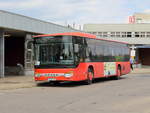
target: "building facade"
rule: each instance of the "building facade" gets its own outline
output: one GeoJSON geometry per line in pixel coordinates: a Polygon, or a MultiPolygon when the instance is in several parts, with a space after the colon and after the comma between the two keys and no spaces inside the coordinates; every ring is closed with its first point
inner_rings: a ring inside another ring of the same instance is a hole
{"type": "Polygon", "coordinates": [[[33,52],[32,37],[33,35],[46,34],[56,33],[71,32],[76,32],[77,30],[63,26],[40,20],[25,16],[12,13],[6,11],[0,10],[0,77],[3,77],[9,75],[33,75],[33,68],[34,70],[33,61],[33,52]]]}
{"type": "Polygon", "coordinates": [[[97,37],[104,39],[111,40],[119,41],[129,43],[129,45],[131,49],[131,56],[135,61],[136,65],[137,64],[147,65],[150,66],[150,24],[147,22],[150,21],[150,15],[145,14],[137,14],[137,13],[133,15],[132,18],[134,17],[135,18],[131,21],[129,17],[129,24],[85,24],[83,27],[83,29],[85,32],[97,35],[97,37]]]}
{"type": "Polygon", "coordinates": [[[131,16],[129,16],[129,23],[132,24],[138,23],[138,24],[142,23],[145,24],[150,23],[150,14],[146,13],[135,13],[131,16]]]}

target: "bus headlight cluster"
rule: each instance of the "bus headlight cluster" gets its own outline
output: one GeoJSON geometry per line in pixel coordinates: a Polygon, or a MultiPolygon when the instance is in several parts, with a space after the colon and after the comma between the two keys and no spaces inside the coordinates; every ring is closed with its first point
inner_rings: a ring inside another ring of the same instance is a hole
{"type": "Polygon", "coordinates": [[[36,72],[35,77],[39,77],[43,76],[48,77],[56,77],[60,76],[71,77],[73,76],[73,72],[71,71],[67,73],[37,73],[36,72]]]}
{"type": "Polygon", "coordinates": [[[67,77],[72,77],[73,76],[73,72],[71,71],[72,72],[65,73],[64,76],[67,77]]]}
{"type": "Polygon", "coordinates": [[[41,75],[42,74],[37,74],[39,73],[35,74],[35,77],[40,77],[41,75]]]}

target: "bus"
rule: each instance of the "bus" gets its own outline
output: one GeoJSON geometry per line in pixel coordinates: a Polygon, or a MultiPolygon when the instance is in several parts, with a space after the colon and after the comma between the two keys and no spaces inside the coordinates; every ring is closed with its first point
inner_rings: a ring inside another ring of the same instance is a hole
{"type": "Polygon", "coordinates": [[[35,66],[34,73],[34,77],[35,81],[48,81],[53,83],[57,83],[67,81],[85,81],[86,84],[90,84],[92,83],[94,79],[104,77],[114,77],[115,79],[119,79],[121,75],[128,74],[130,71],[130,50],[127,43],[120,42],[101,39],[91,34],[79,32],[70,32],[66,33],[60,33],[34,36],[34,51],[35,61],[34,68],[35,66]]]}

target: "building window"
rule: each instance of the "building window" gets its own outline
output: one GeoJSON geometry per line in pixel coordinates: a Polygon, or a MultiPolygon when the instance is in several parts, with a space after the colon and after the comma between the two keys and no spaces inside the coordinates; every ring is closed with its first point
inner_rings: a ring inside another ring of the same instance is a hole
{"type": "Polygon", "coordinates": [[[146,37],[150,37],[150,32],[146,32],[146,37]]]}
{"type": "Polygon", "coordinates": [[[135,37],[142,37],[140,38],[145,37],[147,36],[146,33],[146,32],[135,32],[135,37]]]}
{"type": "Polygon", "coordinates": [[[135,32],[135,37],[139,37],[139,32],[135,32]]]}
{"type": "Polygon", "coordinates": [[[96,35],[98,33],[96,32],[92,32],[92,34],[96,35]]]}
{"type": "Polygon", "coordinates": [[[96,35],[98,33],[96,32],[86,32],[88,33],[96,35]]]}
{"type": "Polygon", "coordinates": [[[88,32],[86,33],[90,33],[92,32],[88,32]]]}
{"type": "Polygon", "coordinates": [[[98,32],[97,35],[101,37],[103,36],[102,33],[103,32],[98,32]]]}
{"type": "Polygon", "coordinates": [[[116,37],[115,32],[110,32],[110,37],[115,37],[115,35],[116,37]]]}
{"type": "Polygon", "coordinates": [[[132,37],[132,32],[127,32],[127,37],[132,37]]]}
{"type": "Polygon", "coordinates": [[[140,37],[145,37],[145,32],[140,32],[140,37]]]}
{"type": "Polygon", "coordinates": [[[120,32],[116,32],[116,37],[121,37],[121,33],[120,32]]]}
{"type": "Polygon", "coordinates": [[[127,37],[127,32],[121,32],[121,37],[127,37]]]}
{"type": "Polygon", "coordinates": [[[108,37],[108,32],[103,32],[103,37],[108,37]]]}

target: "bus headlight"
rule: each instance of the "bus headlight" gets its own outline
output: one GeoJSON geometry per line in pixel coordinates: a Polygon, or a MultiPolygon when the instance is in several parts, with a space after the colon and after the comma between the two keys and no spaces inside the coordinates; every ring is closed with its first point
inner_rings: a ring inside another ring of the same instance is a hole
{"type": "Polygon", "coordinates": [[[72,77],[73,76],[73,72],[71,71],[72,72],[65,73],[64,76],[67,77],[72,77]]]}
{"type": "Polygon", "coordinates": [[[36,72],[35,77],[40,77],[42,75],[38,73],[37,74],[36,72]]]}

